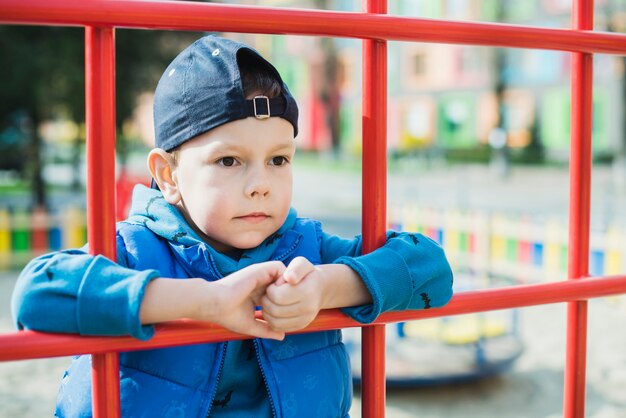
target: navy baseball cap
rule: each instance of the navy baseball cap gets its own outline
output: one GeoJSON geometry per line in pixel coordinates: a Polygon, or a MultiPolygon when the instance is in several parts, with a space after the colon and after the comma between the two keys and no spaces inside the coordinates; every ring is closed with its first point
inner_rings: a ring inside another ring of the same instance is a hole
{"type": "Polygon", "coordinates": [[[155,90],[154,101],[155,146],[164,150],[169,151],[191,139],[214,128],[229,122],[250,117],[262,119],[273,117],[281,117],[292,124],[295,138],[298,132],[298,111],[297,104],[274,66],[261,56],[256,50],[242,43],[212,35],[208,35],[198,40],[181,52],[166,69],[155,90]],[[282,86],[282,93],[274,98],[259,96],[249,99],[245,98],[238,61],[241,54],[250,54],[258,59],[258,63],[270,72],[282,86]]]}

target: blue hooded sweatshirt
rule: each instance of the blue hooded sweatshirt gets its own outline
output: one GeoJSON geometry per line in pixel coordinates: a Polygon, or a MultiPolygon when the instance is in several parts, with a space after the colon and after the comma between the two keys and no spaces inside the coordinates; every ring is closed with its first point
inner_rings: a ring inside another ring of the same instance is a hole
{"type": "MultiPolygon", "coordinates": [[[[303,256],[314,264],[341,263],[349,266],[358,273],[371,294],[373,302],[362,306],[343,308],[343,312],[361,323],[371,323],[382,312],[443,306],[452,296],[452,272],[441,247],[424,235],[388,231],[386,243],[374,252],[361,256],[361,237],[349,240],[323,233],[319,221],[297,217],[293,208],[282,227],[256,248],[243,251],[238,261],[216,251],[202,240],[186,222],[176,207],[167,203],[159,191],[137,185],[129,218],[117,225],[117,262],[87,254],[87,248],[62,251],[42,256],[30,262],[21,274],[13,294],[12,311],[18,328],[87,335],[130,335],[143,340],[151,338],[155,327],[139,323],[139,310],[146,285],[156,277],[219,279],[254,263],[278,259],[287,265],[294,257],[303,256]]],[[[254,339],[253,345],[261,376],[267,392],[271,412],[274,417],[346,417],[350,408],[352,392],[348,355],[342,343],[340,329],[306,334],[288,335],[283,341],[254,339]]],[[[124,353],[120,354],[120,380],[122,417],[207,417],[211,412],[227,353],[227,343],[212,343],[124,353]]],[[[56,414],[63,417],[91,417],[90,355],[76,357],[62,381],[56,414]]]]}

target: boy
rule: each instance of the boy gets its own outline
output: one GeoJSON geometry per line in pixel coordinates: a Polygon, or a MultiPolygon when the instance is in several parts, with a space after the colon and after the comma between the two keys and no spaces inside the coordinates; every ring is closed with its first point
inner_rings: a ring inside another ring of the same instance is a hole
{"type": "MultiPolygon", "coordinates": [[[[339,330],[285,336],[285,332],[303,329],[323,309],[342,307],[345,313],[363,323],[370,323],[383,311],[441,306],[451,298],[452,272],[439,245],[418,234],[389,233],[384,247],[362,257],[360,238],[347,240],[324,233],[316,220],[298,218],[291,207],[292,163],[297,132],[297,105],[274,67],[256,52],[243,44],[209,35],[195,42],[172,61],[156,88],[154,107],[156,148],[148,155],[148,165],[154,180],[152,188],[136,187],[129,219],[117,225],[117,263],[87,254],[86,249],[64,251],[36,258],[23,270],[13,295],[13,311],[18,327],[54,332],[76,332],[86,335],[132,335],[140,339],[150,339],[154,323],[182,318],[210,321],[256,339],[123,353],[120,357],[121,407],[123,417],[187,416],[192,417],[348,417],[352,395],[349,363],[339,330]],[[264,321],[254,319],[256,306],[262,307],[264,321]]],[[[90,416],[90,356],[76,358],[62,381],[56,414],[63,417],[90,416]]]]}

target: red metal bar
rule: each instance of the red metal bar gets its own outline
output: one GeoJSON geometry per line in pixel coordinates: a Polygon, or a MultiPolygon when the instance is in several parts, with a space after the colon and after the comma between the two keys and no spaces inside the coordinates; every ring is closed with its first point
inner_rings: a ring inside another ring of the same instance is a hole
{"type": "MultiPolygon", "coordinates": [[[[363,79],[362,126],[363,144],[362,167],[362,219],[363,253],[368,253],[383,245],[386,239],[386,153],[387,149],[386,132],[387,108],[387,48],[386,41],[365,39],[363,43],[363,79]]],[[[362,416],[366,418],[375,417],[384,417],[385,413],[386,380],[385,375],[385,324],[362,328],[362,416]]],[[[387,12],[387,0],[363,0],[364,10],[370,14],[383,14],[387,12]]]]}
{"type": "MultiPolygon", "coordinates": [[[[588,276],[589,233],[592,165],[592,130],[593,58],[591,54],[577,52],[572,54],[571,75],[571,106],[570,183],[569,227],[568,280],[576,280],[588,276]]],[[[564,381],[564,418],[580,418],[585,417],[587,317],[587,301],[571,301],[567,307],[567,338],[564,381]]],[[[572,28],[576,30],[593,30],[593,0],[573,0],[572,28]]]]}
{"type": "Polygon", "coordinates": [[[411,18],[374,14],[283,8],[213,4],[193,2],[114,0],[1,0],[0,5],[0,22],[55,25],[106,25],[118,27],[187,30],[205,30],[250,33],[312,35],[439,43],[559,50],[592,53],[626,54],[626,36],[622,34],[579,31],[564,29],[476,22],[462,22],[411,18]]]}
{"type": "Polygon", "coordinates": [[[114,49],[114,32],[112,28],[102,28],[86,27],[85,67],[86,71],[86,130],[87,186],[87,218],[90,253],[103,255],[115,261],[116,255],[115,232],[115,76],[114,49]]]}
{"type": "MultiPolygon", "coordinates": [[[[0,334],[0,361],[5,361],[74,355],[89,353],[105,353],[111,351],[129,351],[161,348],[178,345],[204,343],[247,338],[210,323],[187,320],[182,320],[158,325],[155,335],[150,341],[140,341],[130,337],[83,337],[75,335],[43,333],[28,331],[0,334]]],[[[626,293],[626,275],[610,277],[591,278],[527,285],[521,285],[501,288],[470,291],[456,294],[448,305],[442,308],[413,311],[390,312],[382,314],[375,323],[380,324],[497,310],[532,306],[601,297],[626,293]]],[[[360,326],[360,324],[344,315],[338,310],[327,310],[320,313],[313,323],[299,333],[360,326]]]]}
{"type": "MultiPolygon", "coordinates": [[[[87,195],[87,224],[89,250],[91,254],[101,254],[113,260],[116,260],[115,229],[115,92],[114,31],[111,27],[105,28],[87,26],[85,30],[86,121],[87,195]]],[[[92,355],[92,394],[93,416],[97,418],[114,418],[120,416],[119,379],[119,355],[115,352],[92,355]]]]}
{"type": "Polygon", "coordinates": [[[92,409],[93,417],[104,418],[117,418],[121,417],[120,400],[119,356],[118,352],[109,352],[102,354],[92,355],[92,409]]]}

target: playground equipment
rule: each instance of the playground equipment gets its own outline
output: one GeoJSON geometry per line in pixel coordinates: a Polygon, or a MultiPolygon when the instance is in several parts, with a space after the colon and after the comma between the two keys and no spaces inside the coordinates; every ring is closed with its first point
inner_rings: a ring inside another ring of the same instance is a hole
{"type": "MultiPolygon", "coordinates": [[[[474,313],[465,315],[399,322],[386,327],[386,384],[391,387],[425,386],[465,382],[500,374],[510,369],[523,351],[523,342],[518,332],[519,310],[507,310],[508,311],[474,313]]],[[[344,341],[350,354],[354,384],[362,384],[361,349],[361,340],[357,329],[344,330],[344,341]]],[[[455,292],[465,290],[457,284],[464,281],[467,286],[472,278],[456,276],[455,281],[455,292]]]]}
{"type": "MultiPolygon", "coordinates": [[[[87,147],[88,182],[87,211],[88,235],[91,252],[115,259],[114,143],[115,139],[114,27],[225,31],[350,37],[363,39],[363,200],[363,252],[373,251],[385,238],[386,216],[386,123],[387,41],[430,42],[560,50],[572,52],[571,154],[570,159],[570,210],[568,234],[568,280],[459,292],[445,308],[413,312],[395,312],[382,315],[374,325],[362,327],[362,405],[364,417],[383,417],[385,413],[385,324],[389,323],[560,302],[568,302],[567,350],[564,385],[564,417],[583,417],[585,413],[585,386],[587,298],[626,293],[626,276],[589,278],[591,141],[592,58],[594,53],[626,54],[626,35],[593,32],[593,1],[573,0],[572,30],[498,24],[405,18],[386,15],[387,8],[385,0],[364,0],[364,13],[241,6],[187,2],[112,0],[3,0],[0,4],[0,23],[84,26],[86,35],[87,147]]],[[[93,409],[94,417],[118,417],[120,413],[118,352],[241,338],[214,325],[181,321],[160,326],[152,340],[142,343],[129,338],[110,338],[49,335],[27,331],[0,336],[0,361],[86,353],[92,353],[93,409]]],[[[323,312],[304,332],[360,326],[336,311],[323,312]]]]}

